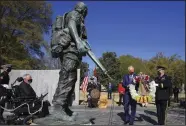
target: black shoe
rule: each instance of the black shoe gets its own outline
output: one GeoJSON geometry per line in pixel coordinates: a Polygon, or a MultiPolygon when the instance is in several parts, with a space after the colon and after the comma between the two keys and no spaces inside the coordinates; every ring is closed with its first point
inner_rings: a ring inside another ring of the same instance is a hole
{"type": "Polygon", "coordinates": [[[129,121],[125,121],[124,123],[125,125],[129,123],[129,121]]]}

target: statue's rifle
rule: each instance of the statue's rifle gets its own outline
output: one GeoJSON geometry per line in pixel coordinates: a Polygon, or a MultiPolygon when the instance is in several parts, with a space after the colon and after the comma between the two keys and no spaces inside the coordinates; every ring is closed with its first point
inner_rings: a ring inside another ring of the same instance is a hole
{"type": "MultiPolygon", "coordinates": [[[[82,41],[83,46],[84,44],[85,49],[87,49],[87,54],[93,61],[103,72],[106,76],[107,74],[107,76],[111,81],[115,80],[108,74],[108,72],[101,63],[96,57],[95,55],[91,50],[91,48],[88,42],[89,41],[82,41]]],[[[114,104],[114,97],[113,95],[112,103],[110,111],[109,124],[109,126],[111,122],[112,124],[112,119],[114,104]]]]}

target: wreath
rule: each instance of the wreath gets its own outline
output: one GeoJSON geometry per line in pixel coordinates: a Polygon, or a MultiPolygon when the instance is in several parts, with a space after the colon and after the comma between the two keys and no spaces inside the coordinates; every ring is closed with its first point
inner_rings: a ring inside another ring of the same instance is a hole
{"type": "Polygon", "coordinates": [[[148,102],[148,103],[152,102],[152,101],[155,97],[156,87],[156,83],[153,81],[149,82],[150,77],[147,75],[144,76],[146,77],[137,76],[134,78],[133,79],[133,84],[129,84],[129,91],[131,95],[131,97],[139,103],[144,103],[148,102]],[[139,86],[141,85],[146,86],[145,90],[149,93],[146,95],[142,95],[141,92],[138,91],[138,93],[135,89],[136,84],[139,84],[139,86]]]}

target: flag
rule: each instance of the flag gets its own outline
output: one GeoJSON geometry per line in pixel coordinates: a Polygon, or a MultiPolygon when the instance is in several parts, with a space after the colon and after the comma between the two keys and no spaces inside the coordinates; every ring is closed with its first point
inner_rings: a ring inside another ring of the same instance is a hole
{"type": "Polygon", "coordinates": [[[96,68],[95,66],[94,72],[94,76],[97,77],[97,73],[96,68]]]}
{"type": "Polygon", "coordinates": [[[87,91],[88,81],[88,74],[87,72],[84,78],[83,82],[81,86],[82,91],[85,92],[87,91]]]}

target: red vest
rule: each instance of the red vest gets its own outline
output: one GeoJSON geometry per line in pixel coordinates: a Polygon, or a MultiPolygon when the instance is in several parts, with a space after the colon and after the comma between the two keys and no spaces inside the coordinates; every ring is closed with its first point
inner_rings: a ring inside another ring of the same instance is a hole
{"type": "Polygon", "coordinates": [[[119,83],[118,88],[118,92],[124,94],[125,93],[125,89],[122,85],[122,83],[119,83]]]}

